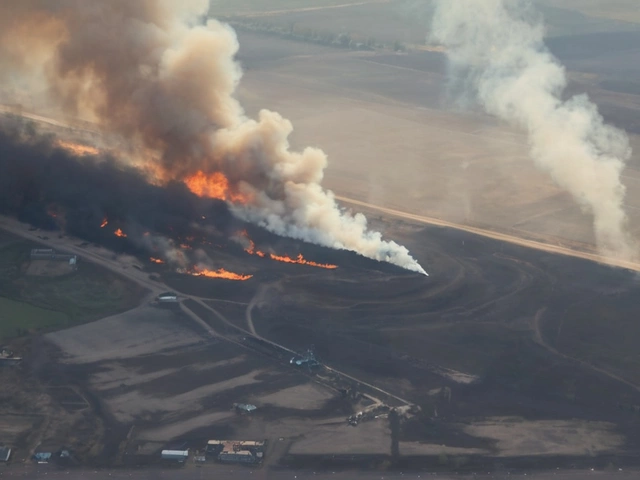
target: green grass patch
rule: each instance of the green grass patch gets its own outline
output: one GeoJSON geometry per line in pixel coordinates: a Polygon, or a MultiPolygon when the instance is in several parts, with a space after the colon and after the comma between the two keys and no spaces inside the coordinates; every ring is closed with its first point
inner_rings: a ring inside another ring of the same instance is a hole
{"type": "Polygon", "coordinates": [[[22,302],[15,301],[4,297],[0,297],[0,338],[5,338],[24,335],[29,332],[48,328],[56,326],[63,326],[69,323],[69,318],[66,314],[41,308],[22,302]]]}
{"type": "Polygon", "coordinates": [[[40,246],[35,243],[20,239],[0,245],[0,298],[4,298],[4,303],[0,304],[0,339],[18,334],[17,328],[21,328],[20,333],[45,329],[62,328],[90,321],[133,308],[137,305],[144,294],[145,290],[136,284],[97,265],[79,260],[77,270],[61,276],[52,277],[26,275],[31,248],[40,246]]]}

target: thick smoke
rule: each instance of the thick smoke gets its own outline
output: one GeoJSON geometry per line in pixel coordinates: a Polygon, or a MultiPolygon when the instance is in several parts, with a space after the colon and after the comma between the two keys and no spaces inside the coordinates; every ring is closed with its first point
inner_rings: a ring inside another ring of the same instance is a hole
{"type": "Polygon", "coordinates": [[[220,233],[207,235],[211,238],[224,238],[245,225],[232,216],[226,204],[220,201],[195,197],[182,183],[175,182],[161,187],[150,184],[138,170],[124,165],[112,158],[101,156],[77,157],[58,147],[55,138],[40,134],[27,123],[3,119],[0,123],[0,213],[15,216],[20,220],[47,230],[54,230],[63,225],[65,231],[79,238],[104,245],[116,251],[125,251],[129,253],[147,252],[180,266],[184,264],[184,256],[167,237],[186,238],[199,229],[220,233]],[[114,235],[115,228],[122,228],[128,235],[126,241],[114,235]],[[106,220],[104,228],[99,227],[106,220]]]}
{"type": "Polygon", "coordinates": [[[19,2],[4,2],[0,7],[0,62],[13,79],[41,79],[41,86],[66,112],[97,123],[107,132],[118,134],[128,140],[138,161],[154,174],[154,181],[187,180],[202,171],[205,178],[218,171],[228,180],[223,198],[232,201],[235,214],[278,234],[331,247],[355,251],[367,257],[389,262],[414,271],[426,273],[405,248],[393,242],[383,241],[379,233],[368,230],[365,217],[360,214],[353,216],[341,211],[332,195],[320,186],[327,160],[323,152],[312,147],[295,153],[289,150],[288,138],[292,125],[275,112],[262,110],[257,120],[247,118],[233,95],[241,76],[241,69],[234,59],[239,44],[231,27],[214,20],[202,21],[208,9],[207,0],[113,0],[107,1],[67,0],[26,0],[19,2]]]}
{"type": "Polygon", "coordinates": [[[562,101],[562,95],[567,83],[564,69],[550,53],[543,42],[544,30],[540,18],[521,0],[467,0],[461,1],[437,0],[431,39],[445,46],[455,79],[469,87],[487,112],[527,130],[533,159],[540,168],[548,172],[559,186],[571,193],[578,203],[594,216],[594,228],[597,245],[604,254],[629,259],[636,256],[636,249],[626,230],[627,219],[623,207],[625,189],[620,180],[621,171],[631,152],[625,133],[605,124],[596,107],[584,94],[562,101]]]}

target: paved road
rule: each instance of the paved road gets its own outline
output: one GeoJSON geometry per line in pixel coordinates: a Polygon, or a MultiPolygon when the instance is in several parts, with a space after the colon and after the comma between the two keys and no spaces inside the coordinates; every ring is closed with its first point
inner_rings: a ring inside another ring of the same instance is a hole
{"type": "Polygon", "coordinates": [[[221,479],[228,480],[379,480],[406,480],[427,479],[450,480],[505,480],[509,479],[536,480],[634,480],[640,477],[640,471],[622,471],[608,472],[586,471],[556,471],[541,473],[506,473],[493,474],[482,473],[463,475],[422,472],[359,472],[355,471],[335,472],[324,472],[277,470],[258,469],[254,470],[248,467],[208,466],[200,468],[192,467],[180,469],[110,470],[77,469],[67,470],[60,470],[54,467],[27,465],[29,466],[12,466],[0,470],[0,479],[5,478],[29,480],[33,479],[86,480],[179,480],[221,479]]]}

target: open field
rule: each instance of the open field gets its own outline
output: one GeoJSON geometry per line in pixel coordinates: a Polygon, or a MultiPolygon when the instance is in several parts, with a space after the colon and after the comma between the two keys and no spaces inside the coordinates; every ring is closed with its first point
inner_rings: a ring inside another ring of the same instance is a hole
{"type": "MultiPolygon", "coordinates": [[[[582,339],[582,324],[573,306],[588,301],[632,306],[637,274],[573,258],[530,249],[457,230],[412,224],[402,219],[372,219],[372,226],[407,246],[432,275],[425,277],[343,251],[332,251],[254,231],[250,233],[259,247],[277,244],[280,249],[339,266],[333,270],[286,264],[248,255],[239,248],[203,247],[212,258],[223,257],[243,271],[256,273],[252,279],[242,283],[180,275],[161,266],[151,267],[186,298],[181,309],[164,309],[150,304],[85,325],[47,334],[32,368],[35,375],[62,388],[71,385],[79,397],[64,389],[49,390],[68,416],[87,399],[83,412],[100,425],[84,458],[93,463],[153,463],[158,450],[179,441],[198,450],[208,438],[228,437],[271,440],[275,445],[268,464],[302,468],[377,468],[389,461],[393,443],[398,444],[397,468],[446,470],[454,468],[523,468],[523,451],[537,444],[536,464],[546,467],[634,465],[639,438],[634,423],[640,396],[635,362],[618,364],[583,357],[583,352],[555,338],[582,339]],[[332,388],[328,372],[317,375],[289,366],[290,353],[276,354],[266,345],[246,340],[252,324],[257,335],[299,353],[313,343],[318,358],[329,366],[420,406],[420,411],[403,419],[396,431],[385,416],[350,428],[344,418],[365,406],[348,401],[332,388]],[[259,409],[248,417],[231,412],[233,402],[253,402],[259,409]],[[559,435],[565,438],[561,452],[542,447],[559,435]]],[[[141,283],[147,273],[126,266],[106,251],[93,249],[87,252],[141,283]]],[[[630,324],[625,333],[629,340],[618,346],[619,358],[634,355],[640,332],[630,324]]],[[[68,417],[44,437],[58,439],[73,423],[68,417]]],[[[603,335],[590,339],[610,350],[611,340],[603,335]]],[[[158,282],[156,291],[170,289],[158,282]]]]}
{"type": "MultiPolygon", "coordinates": [[[[291,139],[294,147],[319,146],[328,153],[329,163],[324,184],[341,195],[380,206],[465,224],[494,229],[586,251],[594,242],[591,218],[582,212],[571,197],[559,189],[546,174],[538,170],[529,159],[526,138],[519,132],[477,113],[456,111],[447,95],[446,62],[442,54],[435,52],[411,52],[407,54],[393,54],[386,52],[352,52],[285,40],[271,36],[240,31],[240,60],[246,70],[240,89],[240,98],[251,115],[261,108],[274,109],[293,121],[294,131],[291,139]]],[[[626,205],[632,236],[640,235],[640,188],[639,125],[640,96],[614,81],[623,74],[629,83],[638,77],[638,31],[588,34],[555,36],[549,43],[551,48],[569,68],[570,93],[587,92],[598,105],[606,120],[631,132],[631,143],[634,152],[622,177],[627,189],[626,205]]]]}
{"type": "Polygon", "coordinates": [[[66,314],[33,306],[29,304],[0,297],[0,339],[11,337],[29,331],[35,331],[56,326],[62,327],[67,326],[69,322],[69,318],[66,314]]]}
{"type": "Polygon", "coordinates": [[[65,327],[95,319],[117,311],[130,309],[139,302],[143,290],[122,278],[92,264],[79,261],[78,268],[62,275],[50,276],[31,275],[29,255],[30,250],[40,245],[4,233],[0,239],[0,316],[2,320],[0,327],[0,339],[22,334],[28,331],[65,327]]]}
{"type": "Polygon", "coordinates": [[[306,1],[302,7],[298,0],[270,0],[266,1],[246,0],[212,0],[210,3],[210,15],[228,14],[264,15],[272,12],[295,11],[317,11],[325,8],[332,9],[335,7],[341,8],[345,6],[356,4],[357,5],[361,4],[382,3],[388,0],[354,0],[314,0],[306,1]]]}
{"type": "MultiPolygon", "coordinates": [[[[560,255],[564,248],[594,253],[591,219],[528,160],[528,143],[522,134],[478,113],[454,111],[446,94],[446,63],[439,52],[354,52],[242,31],[239,58],[247,72],[239,94],[249,113],[268,106],[291,118],[296,129],[291,139],[294,146],[320,145],[331,155],[325,183],[358,209],[367,207],[371,227],[408,248],[430,274],[429,278],[349,253],[279,238],[254,227],[248,233],[258,246],[337,265],[333,270],[281,263],[247,254],[238,245],[210,243],[202,247],[211,260],[254,276],[243,283],[197,277],[92,245],[80,247],[78,239],[52,238],[45,244],[83,253],[97,265],[82,263],[76,274],[53,279],[25,277],[23,242],[0,233],[0,265],[4,289],[22,301],[92,322],[33,338],[22,371],[3,371],[0,420],[25,457],[39,441],[70,445],[84,463],[103,466],[156,464],[162,447],[201,450],[209,438],[268,439],[265,464],[258,470],[188,465],[180,473],[183,478],[233,477],[370,478],[373,473],[392,478],[461,472],[492,472],[486,479],[545,471],[536,478],[608,478],[640,465],[640,361],[637,353],[640,331],[636,321],[638,272],[588,261],[589,255],[560,255]],[[145,287],[155,294],[171,289],[180,293],[180,303],[169,309],[148,302],[128,311],[145,287]],[[322,368],[295,368],[289,360],[312,345],[322,368]],[[347,416],[384,403],[394,408],[349,427],[347,416]],[[33,437],[24,438],[35,411],[51,420],[33,428],[33,437]],[[258,406],[252,414],[237,414],[231,406],[238,401],[258,406]],[[411,214],[463,225],[455,230],[420,220],[411,214]],[[548,249],[525,249],[527,239],[550,244],[548,249]],[[17,421],[14,409],[21,406],[30,420],[17,421]],[[31,382],[23,391],[16,387],[22,375],[31,382]]],[[[640,123],[640,97],[633,88],[640,53],[636,28],[607,21],[594,30],[589,20],[564,17],[549,44],[569,67],[571,92],[587,90],[600,105],[606,118],[629,130],[635,151],[624,174],[631,233],[640,236],[640,123]],[[632,85],[607,83],[624,74],[632,85]],[[580,35],[566,35],[576,20],[580,35]]],[[[384,9],[404,1],[340,7],[336,28],[366,32],[383,27],[384,9]]],[[[289,0],[274,1],[261,6],[271,22],[293,22],[321,30],[332,23],[330,9],[276,12],[293,6],[289,0]]],[[[138,478],[173,478],[176,473],[149,469],[138,478]]],[[[6,226],[32,240],[35,233],[7,219],[6,226]]]]}

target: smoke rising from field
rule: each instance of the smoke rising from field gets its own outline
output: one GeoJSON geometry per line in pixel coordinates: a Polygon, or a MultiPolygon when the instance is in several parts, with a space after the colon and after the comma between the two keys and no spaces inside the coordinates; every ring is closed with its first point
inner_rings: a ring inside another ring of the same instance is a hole
{"type": "Polygon", "coordinates": [[[556,183],[571,194],[584,210],[592,214],[597,245],[604,254],[627,259],[636,258],[636,246],[626,230],[627,218],[623,208],[625,189],[620,179],[624,164],[631,154],[628,139],[624,132],[605,124],[595,105],[584,94],[565,100],[561,99],[567,83],[564,69],[545,47],[543,22],[525,1],[513,0],[437,0],[430,39],[445,46],[454,78],[468,87],[487,112],[525,129],[528,133],[532,157],[538,166],[549,173],[556,183]]]}
{"type": "Polygon", "coordinates": [[[202,21],[208,10],[208,0],[111,0],[107,2],[79,0],[25,0],[20,2],[3,2],[0,9],[0,63],[14,80],[17,74],[50,93],[49,99],[57,100],[65,112],[97,123],[106,132],[118,134],[128,140],[136,159],[160,184],[173,180],[185,181],[196,194],[229,200],[235,214],[278,234],[334,248],[351,250],[373,259],[392,263],[413,271],[426,273],[405,248],[391,241],[382,240],[380,233],[369,230],[364,215],[350,215],[339,208],[332,193],[325,190],[320,185],[327,162],[326,156],[320,149],[308,148],[296,153],[289,149],[288,137],[292,130],[292,124],[275,112],[262,110],[257,119],[249,119],[233,95],[241,76],[241,70],[234,58],[239,44],[231,27],[214,20],[202,21]]]}

